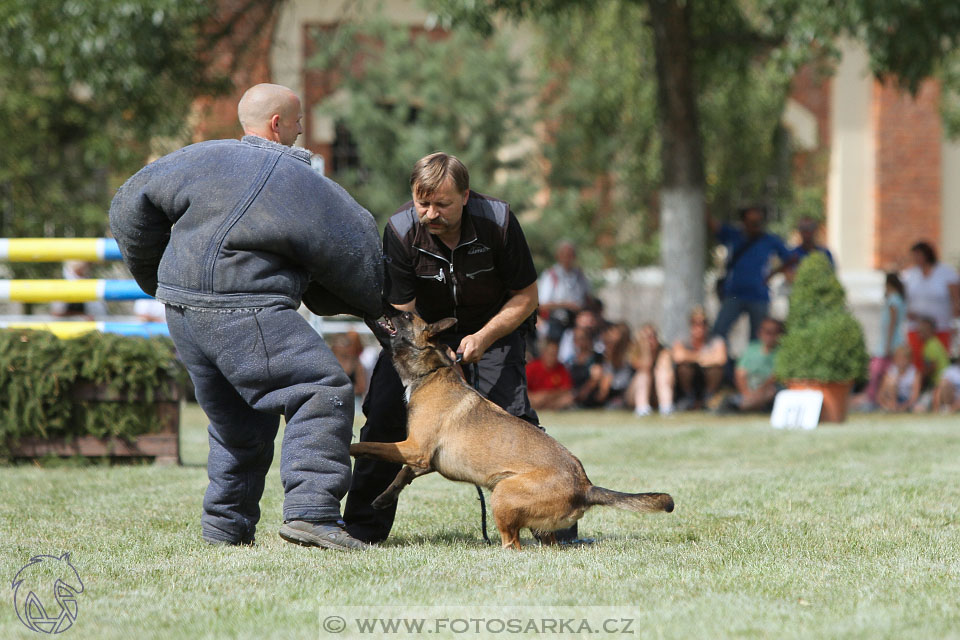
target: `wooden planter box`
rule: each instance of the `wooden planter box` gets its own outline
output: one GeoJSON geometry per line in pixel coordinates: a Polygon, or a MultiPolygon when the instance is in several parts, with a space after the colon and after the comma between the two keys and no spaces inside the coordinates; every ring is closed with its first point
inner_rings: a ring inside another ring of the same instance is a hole
{"type": "MultiPolygon", "coordinates": [[[[91,436],[82,436],[69,439],[63,438],[48,439],[38,438],[21,438],[11,448],[11,456],[17,458],[34,458],[52,455],[66,457],[74,456],[123,458],[136,457],[153,458],[156,464],[180,464],[179,444],[180,402],[184,392],[180,386],[171,381],[164,388],[157,391],[153,400],[161,427],[159,432],[137,436],[131,441],[116,437],[102,438],[91,436]]],[[[71,395],[75,400],[85,402],[129,402],[126,396],[121,396],[103,387],[91,384],[81,384],[74,387],[71,395]]],[[[147,402],[141,396],[138,401],[147,402]]]]}

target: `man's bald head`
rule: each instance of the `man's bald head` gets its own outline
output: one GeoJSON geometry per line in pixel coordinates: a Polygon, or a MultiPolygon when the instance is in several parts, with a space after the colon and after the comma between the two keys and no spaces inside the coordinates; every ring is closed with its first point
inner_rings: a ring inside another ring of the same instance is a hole
{"type": "Polygon", "coordinates": [[[238,116],[245,135],[256,135],[288,146],[293,144],[302,131],[300,120],[302,116],[300,100],[292,90],[281,85],[262,83],[249,88],[244,94],[238,104],[238,116]]]}

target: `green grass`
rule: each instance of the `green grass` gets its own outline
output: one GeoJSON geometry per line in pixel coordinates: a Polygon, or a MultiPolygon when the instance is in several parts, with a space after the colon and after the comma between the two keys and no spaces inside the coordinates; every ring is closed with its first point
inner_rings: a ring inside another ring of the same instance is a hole
{"type": "MultiPolygon", "coordinates": [[[[673,514],[645,515],[596,507],[580,521],[581,534],[597,538],[598,544],[577,549],[528,547],[520,553],[482,545],[475,489],[431,476],[418,480],[403,494],[393,537],[371,553],[347,554],[302,548],[283,542],[277,535],[283,497],[276,465],[269,475],[256,548],[210,548],[199,540],[199,514],[205,485],[206,434],[204,416],[192,405],[185,413],[182,437],[184,467],[25,465],[0,467],[0,576],[7,584],[31,555],[70,552],[86,588],[79,600],[79,618],[65,638],[318,638],[320,605],[624,605],[636,615],[636,637],[905,638],[959,637],[960,614],[960,422],[954,417],[856,416],[845,425],[823,427],[811,432],[776,432],[764,418],[718,418],[695,414],[641,421],[620,413],[570,413],[543,416],[549,431],[579,456],[594,483],[622,491],[660,490],[672,493],[678,506],[673,514]]],[[[0,638],[36,638],[17,620],[9,589],[0,606],[0,638]]]]}

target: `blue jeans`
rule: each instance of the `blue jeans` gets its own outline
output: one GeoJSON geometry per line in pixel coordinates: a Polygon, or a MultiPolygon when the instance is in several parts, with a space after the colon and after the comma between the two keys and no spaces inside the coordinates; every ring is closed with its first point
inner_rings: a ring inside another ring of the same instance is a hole
{"type": "Polygon", "coordinates": [[[349,443],[351,439],[354,405],[352,385],[329,348],[295,309],[279,306],[231,311],[195,310],[167,305],[166,316],[171,336],[195,386],[197,400],[209,419],[208,487],[203,501],[202,536],[209,540],[236,542],[252,541],[260,514],[259,503],[272,457],[281,414],[286,420],[279,472],[284,489],[283,520],[327,521],[340,518],[340,503],[350,483],[349,443]]]}
{"type": "Polygon", "coordinates": [[[744,312],[748,313],[750,325],[750,341],[757,340],[759,327],[763,319],[769,314],[769,301],[757,301],[745,300],[735,297],[728,297],[723,300],[713,328],[713,334],[719,336],[728,342],[728,335],[733,325],[744,312]]]}

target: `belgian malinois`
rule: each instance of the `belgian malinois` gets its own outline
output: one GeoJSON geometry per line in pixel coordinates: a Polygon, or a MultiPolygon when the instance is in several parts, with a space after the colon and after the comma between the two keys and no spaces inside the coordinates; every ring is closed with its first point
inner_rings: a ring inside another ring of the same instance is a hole
{"type": "Polygon", "coordinates": [[[455,365],[452,350],[433,341],[434,336],[456,324],[452,317],[429,324],[409,311],[369,324],[376,337],[392,354],[393,363],[407,391],[407,440],[394,443],[362,442],[349,446],[352,457],[371,457],[405,465],[388,489],[373,502],[373,507],[390,505],[406,485],[417,477],[435,471],[448,479],[482,486],[491,491],[492,513],[504,547],[521,548],[519,530],[529,528],[543,541],[556,542],[552,532],[575,524],[592,505],[608,505],[639,512],[672,511],[675,503],[666,493],[623,493],[592,485],[578,459],[557,441],[533,425],[511,415],[467,385],[455,365]]]}

